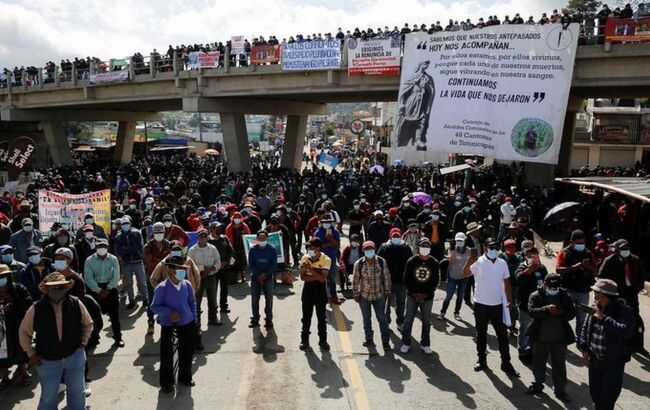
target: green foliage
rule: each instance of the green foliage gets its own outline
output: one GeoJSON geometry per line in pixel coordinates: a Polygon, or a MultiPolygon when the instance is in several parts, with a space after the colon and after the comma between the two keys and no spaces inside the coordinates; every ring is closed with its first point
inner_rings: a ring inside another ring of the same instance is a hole
{"type": "Polygon", "coordinates": [[[595,0],[569,0],[566,9],[572,13],[579,12],[583,14],[590,13],[596,14],[603,2],[595,0]]]}

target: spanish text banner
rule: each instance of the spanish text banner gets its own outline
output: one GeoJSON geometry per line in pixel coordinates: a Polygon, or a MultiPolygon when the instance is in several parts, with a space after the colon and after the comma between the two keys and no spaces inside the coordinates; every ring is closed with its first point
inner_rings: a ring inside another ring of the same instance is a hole
{"type": "Polygon", "coordinates": [[[90,193],[73,195],[41,190],[39,193],[39,227],[42,232],[46,232],[50,230],[52,225],[56,222],[67,224],[71,232],[75,232],[84,225],[84,215],[91,212],[94,215],[95,223],[101,226],[107,234],[111,231],[111,214],[110,203],[111,195],[110,190],[103,190],[90,193]]]}

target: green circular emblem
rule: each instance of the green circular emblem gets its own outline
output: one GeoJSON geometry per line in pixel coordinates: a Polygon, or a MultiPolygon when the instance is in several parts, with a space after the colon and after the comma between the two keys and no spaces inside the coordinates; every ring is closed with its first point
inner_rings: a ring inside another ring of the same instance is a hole
{"type": "Polygon", "coordinates": [[[529,118],[519,120],[512,131],[511,140],[512,146],[515,151],[520,154],[527,157],[538,157],[548,150],[553,145],[553,129],[549,123],[541,119],[529,118]]]}

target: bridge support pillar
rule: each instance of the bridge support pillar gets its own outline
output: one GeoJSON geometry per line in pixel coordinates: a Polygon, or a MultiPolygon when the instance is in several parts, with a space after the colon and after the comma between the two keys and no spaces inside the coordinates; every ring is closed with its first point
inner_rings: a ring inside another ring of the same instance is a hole
{"type": "Polygon", "coordinates": [[[286,168],[300,170],[302,162],[305,142],[306,129],[308,117],[307,115],[288,115],[285,135],[284,146],[281,161],[281,167],[286,168]]]}
{"type": "Polygon", "coordinates": [[[133,150],[136,126],[136,121],[120,121],[118,124],[117,139],[114,154],[114,161],[123,164],[127,164],[131,162],[133,157],[133,150]]]}
{"type": "Polygon", "coordinates": [[[40,123],[40,126],[43,132],[45,141],[48,147],[48,150],[54,166],[63,166],[72,164],[72,153],[65,134],[63,125],[61,122],[53,121],[45,121],[40,123]]]}
{"type": "Polygon", "coordinates": [[[226,155],[227,164],[229,169],[234,172],[246,172],[250,170],[250,157],[247,132],[245,119],[245,115],[240,113],[220,113],[222,127],[224,140],[224,148],[226,155]]]}

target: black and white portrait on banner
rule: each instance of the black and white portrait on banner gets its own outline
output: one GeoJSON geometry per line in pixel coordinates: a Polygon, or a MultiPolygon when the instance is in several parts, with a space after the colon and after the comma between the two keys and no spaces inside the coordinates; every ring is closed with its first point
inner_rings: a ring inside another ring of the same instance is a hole
{"type": "Polygon", "coordinates": [[[398,98],[398,117],[396,122],[394,139],[399,147],[411,146],[415,145],[417,151],[426,151],[427,147],[427,134],[430,114],[435,97],[435,84],[432,76],[426,72],[431,62],[427,60],[420,63],[411,78],[406,81],[398,98]]]}

